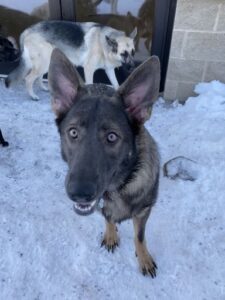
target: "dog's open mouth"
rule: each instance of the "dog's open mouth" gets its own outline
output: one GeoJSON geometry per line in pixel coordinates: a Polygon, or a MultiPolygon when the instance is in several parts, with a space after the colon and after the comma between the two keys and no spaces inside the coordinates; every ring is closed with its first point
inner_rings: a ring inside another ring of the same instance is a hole
{"type": "Polygon", "coordinates": [[[92,202],[88,203],[74,203],[74,210],[77,214],[82,215],[88,215],[92,213],[95,209],[97,201],[98,200],[93,200],[92,202]]]}

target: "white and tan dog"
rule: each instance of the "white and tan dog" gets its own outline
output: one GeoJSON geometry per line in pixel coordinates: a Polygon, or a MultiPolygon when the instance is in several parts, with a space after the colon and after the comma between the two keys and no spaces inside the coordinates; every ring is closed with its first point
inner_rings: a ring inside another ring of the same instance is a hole
{"type": "Polygon", "coordinates": [[[20,37],[21,57],[18,67],[10,73],[5,82],[6,86],[8,87],[15,82],[25,79],[28,92],[32,99],[37,100],[38,96],[33,92],[33,84],[37,79],[43,89],[46,89],[42,82],[43,75],[48,72],[51,54],[54,48],[59,48],[69,59],[75,66],[80,66],[84,68],[84,72],[86,84],[93,83],[94,72],[100,68],[104,69],[108,77],[114,88],[118,88],[118,82],[115,75],[115,68],[124,64],[133,65],[134,45],[133,39],[137,33],[133,32],[130,37],[127,37],[124,32],[116,30],[112,28],[95,23],[77,23],[66,21],[43,21],[30,27],[23,32],[20,37]]]}

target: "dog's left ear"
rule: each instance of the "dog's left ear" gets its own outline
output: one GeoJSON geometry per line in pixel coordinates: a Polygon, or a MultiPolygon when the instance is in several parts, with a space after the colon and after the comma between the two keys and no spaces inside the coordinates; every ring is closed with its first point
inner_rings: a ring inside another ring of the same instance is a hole
{"type": "Polygon", "coordinates": [[[138,68],[136,68],[123,84],[119,87],[118,92],[122,98],[124,102],[127,112],[131,119],[135,121],[140,124],[142,124],[148,119],[149,115],[149,111],[157,98],[159,93],[160,77],[160,64],[159,60],[157,56],[153,56],[141,64],[138,68]]]}
{"type": "Polygon", "coordinates": [[[76,99],[77,94],[79,89],[83,84],[82,80],[75,68],[72,64],[68,59],[59,49],[55,48],[52,53],[51,58],[48,74],[48,80],[49,88],[52,98],[52,108],[55,113],[57,117],[59,117],[67,112],[73,104],[76,99]]]}

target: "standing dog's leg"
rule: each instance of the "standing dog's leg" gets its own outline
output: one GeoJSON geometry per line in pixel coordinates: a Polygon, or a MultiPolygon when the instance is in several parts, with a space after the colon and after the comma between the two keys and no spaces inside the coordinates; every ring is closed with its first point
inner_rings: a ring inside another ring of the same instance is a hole
{"type": "Polygon", "coordinates": [[[0,131],[0,144],[4,145],[2,146],[5,147],[9,145],[7,141],[4,140],[1,130],[0,131]]]}
{"type": "Polygon", "coordinates": [[[156,271],[157,267],[154,261],[148,251],[146,246],[145,235],[145,229],[146,223],[150,213],[150,209],[148,208],[146,212],[146,210],[141,213],[141,214],[134,217],[133,216],[133,221],[135,233],[135,237],[134,242],[135,240],[136,255],[137,255],[141,271],[142,271],[143,275],[150,274],[153,279],[156,275],[156,271]]]}
{"type": "Polygon", "coordinates": [[[94,75],[95,69],[89,64],[87,64],[83,66],[84,70],[85,82],[87,84],[93,84],[94,80],[94,75]]]}
{"type": "Polygon", "coordinates": [[[26,88],[27,88],[29,94],[33,100],[39,100],[39,98],[35,93],[33,89],[33,85],[36,79],[40,77],[40,74],[33,68],[30,72],[26,77],[25,80],[26,84],[26,88]]]}
{"type": "Polygon", "coordinates": [[[118,82],[116,77],[114,68],[106,68],[105,70],[108,77],[111,83],[116,90],[119,86],[118,82]]]}
{"type": "Polygon", "coordinates": [[[42,76],[38,78],[38,81],[40,86],[43,91],[48,91],[48,87],[43,83],[43,76],[42,76]]]}
{"type": "Polygon", "coordinates": [[[109,223],[111,222],[106,221],[106,230],[102,241],[101,246],[105,246],[105,248],[109,251],[114,252],[115,248],[119,245],[119,239],[118,237],[116,225],[113,223],[109,223]]]}

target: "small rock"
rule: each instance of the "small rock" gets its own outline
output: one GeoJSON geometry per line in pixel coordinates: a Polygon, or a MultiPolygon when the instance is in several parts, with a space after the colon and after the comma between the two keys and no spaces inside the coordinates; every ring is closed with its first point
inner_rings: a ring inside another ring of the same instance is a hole
{"type": "Polygon", "coordinates": [[[178,156],[170,160],[164,164],[163,169],[164,176],[174,180],[179,178],[179,179],[191,181],[195,181],[198,177],[198,166],[196,162],[188,158],[182,156],[178,156]]]}

